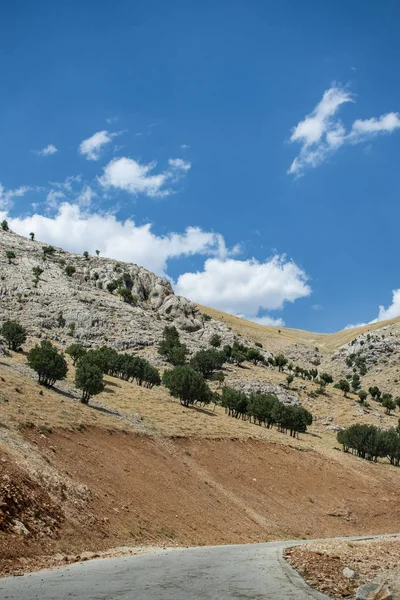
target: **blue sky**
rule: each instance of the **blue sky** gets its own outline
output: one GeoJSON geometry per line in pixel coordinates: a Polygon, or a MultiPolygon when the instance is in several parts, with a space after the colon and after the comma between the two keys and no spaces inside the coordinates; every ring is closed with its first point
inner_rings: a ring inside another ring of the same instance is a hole
{"type": "Polygon", "coordinates": [[[193,299],[261,322],[320,331],[334,331],[347,325],[400,315],[400,278],[396,248],[399,218],[400,84],[397,77],[400,9],[398,2],[330,1],[179,1],[53,2],[42,0],[35,2],[14,2],[3,8],[0,26],[0,212],[20,234],[35,231],[37,238],[77,252],[100,250],[104,255],[135,262],[172,279],[177,291],[193,299]]]}

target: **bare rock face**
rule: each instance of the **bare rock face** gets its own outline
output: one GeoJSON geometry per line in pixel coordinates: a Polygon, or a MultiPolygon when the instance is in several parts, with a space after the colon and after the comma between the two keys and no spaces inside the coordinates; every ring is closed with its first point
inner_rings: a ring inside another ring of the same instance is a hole
{"type": "Polygon", "coordinates": [[[224,324],[214,321],[205,321],[196,305],[183,297],[175,296],[170,283],[140,266],[100,257],[70,254],[58,248],[52,248],[38,241],[32,241],[13,233],[0,230],[0,324],[9,319],[16,320],[26,327],[30,335],[40,338],[49,338],[68,345],[75,339],[88,346],[96,346],[106,343],[119,350],[156,344],[160,339],[165,325],[175,325],[182,334],[182,340],[191,349],[205,346],[214,333],[218,333],[225,343],[233,343],[233,335],[224,324]],[[118,290],[129,290],[134,298],[132,303],[125,302],[118,290]]]}
{"type": "Polygon", "coordinates": [[[390,589],[387,584],[379,584],[369,583],[359,587],[356,592],[356,600],[392,600],[392,595],[390,589]]]}

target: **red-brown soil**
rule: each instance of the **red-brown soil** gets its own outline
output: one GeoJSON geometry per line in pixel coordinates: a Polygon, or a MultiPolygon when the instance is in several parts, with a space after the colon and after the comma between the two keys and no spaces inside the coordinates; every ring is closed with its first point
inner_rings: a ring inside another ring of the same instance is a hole
{"type": "MultiPolygon", "coordinates": [[[[7,462],[0,462],[0,502],[4,495],[4,482],[12,481],[14,496],[25,500],[13,508],[13,517],[21,521],[32,533],[26,538],[10,530],[10,516],[3,517],[9,524],[0,530],[0,570],[4,573],[30,567],[25,560],[58,552],[65,554],[99,550],[118,545],[194,545],[257,542],[282,538],[317,537],[400,531],[400,479],[397,472],[388,466],[372,464],[332,450],[330,456],[308,450],[256,440],[203,439],[150,437],[92,427],[80,432],[57,430],[46,435],[27,429],[24,435],[34,448],[45,456],[47,463],[76,483],[86,485],[90,491],[86,504],[63,501],[58,502],[14,464],[9,456],[0,455],[7,462]],[[36,514],[37,523],[29,519],[31,514],[36,514]]],[[[0,506],[0,510],[7,515],[9,507],[0,506]]]]}

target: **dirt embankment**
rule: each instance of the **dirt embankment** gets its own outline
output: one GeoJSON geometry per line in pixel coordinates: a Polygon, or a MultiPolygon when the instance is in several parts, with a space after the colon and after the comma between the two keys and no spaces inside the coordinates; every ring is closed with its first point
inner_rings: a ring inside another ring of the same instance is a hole
{"type": "Polygon", "coordinates": [[[90,491],[86,504],[75,504],[67,498],[57,500],[21,471],[6,454],[2,455],[0,479],[0,501],[4,496],[7,485],[12,481],[13,495],[22,501],[14,507],[0,505],[7,526],[0,527],[0,569],[3,573],[29,567],[28,562],[33,556],[99,550],[122,544],[132,546],[153,544],[192,545],[254,542],[283,538],[313,537],[393,532],[400,529],[400,506],[397,501],[400,490],[398,473],[385,466],[371,464],[340,453],[330,457],[312,451],[255,440],[219,440],[150,437],[118,431],[110,432],[92,427],[76,433],[59,430],[47,435],[40,434],[35,430],[25,430],[25,437],[53,469],[77,484],[84,484],[90,491]],[[28,535],[16,531],[11,524],[16,518],[28,529],[28,535]]]}

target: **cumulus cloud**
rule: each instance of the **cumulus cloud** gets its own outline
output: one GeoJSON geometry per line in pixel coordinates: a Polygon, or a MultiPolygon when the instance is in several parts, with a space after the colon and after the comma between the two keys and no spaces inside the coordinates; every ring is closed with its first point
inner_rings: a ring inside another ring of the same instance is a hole
{"type": "Polygon", "coordinates": [[[336,114],[344,103],[354,102],[353,96],[341,86],[334,86],[323,93],[322,98],[313,111],[294,127],[290,139],[290,143],[300,143],[300,153],[293,161],[287,173],[297,176],[302,175],[307,168],[315,168],[323,162],[343,145],[347,143],[355,144],[363,142],[383,133],[391,133],[400,127],[400,113],[388,113],[376,118],[364,119],[356,119],[347,131],[336,114]]]}
{"type": "Polygon", "coordinates": [[[122,157],[111,160],[105,167],[103,176],[99,178],[100,183],[106,188],[111,187],[129,192],[136,195],[141,193],[151,197],[163,197],[171,194],[172,190],[166,186],[170,183],[177,180],[186,172],[191,168],[190,163],[178,158],[168,160],[169,169],[155,174],[156,163],[141,164],[132,158],[122,157]]]}
{"type": "Polygon", "coordinates": [[[104,256],[142,265],[161,276],[166,276],[168,259],[199,254],[207,255],[226,256],[227,250],[223,237],[217,233],[204,231],[197,227],[189,227],[182,233],[170,233],[164,236],[157,236],[152,230],[152,224],[138,226],[132,220],[118,221],[113,214],[88,214],[79,205],[64,202],[57,210],[55,216],[46,216],[39,214],[15,218],[7,216],[6,212],[0,212],[0,219],[7,218],[12,229],[22,235],[28,236],[31,231],[35,232],[36,239],[64,248],[71,252],[82,253],[85,249],[93,253],[98,248],[104,256]]]}
{"type": "Polygon", "coordinates": [[[400,288],[392,291],[392,303],[386,309],[383,305],[379,305],[378,316],[372,320],[366,323],[351,324],[346,326],[345,329],[349,329],[379,322],[392,319],[400,316],[400,288]]]}
{"type": "Polygon", "coordinates": [[[36,152],[39,155],[43,156],[47,156],[55,154],[58,150],[53,144],[49,144],[49,145],[36,152]]]}
{"type": "MultiPolygon", "coordinates": [[[[236,315],[246,315],[246,318],[265,324],[271,324],[270,317],[258,317],[260,311],[282,309],[285,302],[293,302],[298,299],[310,295],[311,289],[307,282],[307,275],[301,268],[292,261],[287,260],[285,256],[276,256],[264,262],[260,262],[254,259],[246,260],[210,258],[205,261],[203,270],[195,273],[184,273],[178,278],[176,286],[177,293],[188,297],[200,303],[214,307],[236,315]]],[[[280,320],[274,324],[283,324],[280,320]]]]}
{"type": "Polygon", "coordinates": [[[111,133],[106,130],[101,131],[97,132],[87,139],[83,140],[79,146],[79,153],[84,156],[88,160],[92,160],[96,161],[100,159],[101,151],[106,144],[110,143],[115,136],[119,134],[115,133],[111,133]]]}

